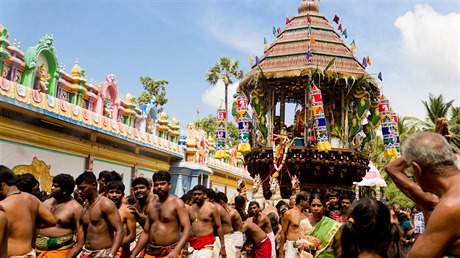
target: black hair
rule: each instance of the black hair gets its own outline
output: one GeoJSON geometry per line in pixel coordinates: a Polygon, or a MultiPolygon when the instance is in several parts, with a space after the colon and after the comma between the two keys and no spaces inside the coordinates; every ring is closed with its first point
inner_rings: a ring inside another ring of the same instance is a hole
{"type": "Polygon", "coordinates": [[[112,177],[111,172],[107,170],[104,170],[100,172],[98,176],[98,179],[104,179],[104,181],[108,183],[108,182],[112,181],[112,177]]]}
{"type": "Polygon", "coordinates": [[[304,191],[300,191],[302,192],[297,193],[296,197],[295,202],[296,205],[300,203],[303,200],[308,200],[308,193],[304,191]]]}
{"type": "Polygon", "coordinates": [[[286,202],[285,202],[281,200],[281,201],[278,202],[275,206],[279,212],[280,208],[284,205],[287,206],[286,202]]]}
{"type": "Polygon", "coordinates": [[[224,203],[228,203],[228,199],[224,192],[218,192],[217,194],[216,192],[214,196],[214,200],[216,203],[220,203],[222,200],[224,203]]]}
{"type": "Polygon", "coordinates": [[[123,179],[121,175],[115,171],[112,171],[110,172],[111,176],[111,181],[121,181],[119,182],[123,181],[123,179]]]}
{"type": "Polygon", "coordinates": [[[190,202],[188,201],[192,200],[193,196],[191,194],[185,193],[187,194],[182,195],[180,199],[185,203],[190,202]]]}
{"type": "MultiPolygon", "coordinates": [[[[312,201],[315,199],[321,200],[320,201],[323,206],[326,206],[326,202],[322,194],[318,193],[315,193],[311,194],[311,195],[309,199],[309,203],[311,206],[312,201]]],[[[296,200],[297,202],[297,197],[296,200]]]]}
{"type": "Polygon", "coordinates": [[[35,177],[35,176],[30,173],[25,173],[27,174],[22,174],[16,175],[16,185],[19,190],[27,193],[32,194],[33,189],[39,184],[38,180],[35,177]]]}
{"type": "Polygon", "coordinates": [[[366,251],[378,254],[383,258],[401,258],[406,257],[401,248],[400,235],[398,226],[391,222],[390,213],[389,209],[382,203],[374,198],[364,197],[351,205],[347,215],[350,221],[343,223],[341,230],[341,255],[337,258],[355,258],[359,256],[360,252],[366,251]]]}
{"type": "Polygon", "coordinates": [[[124,186],[123,182],[119,181],[112,181],[108,183],[107,186],[106,192],[110,192],[108,191],[112,189],[119,190],[123,193],[124,193],[125,189],[125,184],[124,186]]]}
{"type": "Polygon", "coordinates": [[[401,212],[397,215],[398,221],[401,224],[406,221],[409,220],[409,219],[406,213],[402,212],[401,212]]]}
{"type": "Polygon", "coordinates": [[[260,204],[256,201],[251,201],[248,206],[249,207],[254,205],[258,207],[259,208],[260,208],[260,204]]]}
{"type": "Polygon", "coordinates": [[[170,183],[171,179],[171,177],[170,173],[166,171],[161,170],[153,174],[152,179],[153,182],[160,181],[165,181],[169,183],[170,183]]]}
{"type": "Polygon", "coordinates": [[[90,184],[97,184],[97,180],[94,174],[95,173],[89,172],[84,172],[77,177],[75,181],[77,185],[79,185],[83,183],[90,184]]]}
{"type": "Polygon", "coordinates": [[[132,195],[128,195],[127,197],[126,195],[126,200],[129,205],[133,205],[137,203],[137,202],[136,198],[132,195]]]}
{"type": "Polygon", "coordinates": [[[339,193],[337,191],[333,190],[328,193],[327,198],[333,197],[337,197],[338,198],[339,197],[339,193]]]}
{"type": "Polygon", "coordinates": [[[244,210],[244,205],[246,201],[246,198],[245,200],[244,196],[239,195],[237,196],[236,196],[234,201],[235,207],[243,207],[243,208],[244,210]]]}
{"type": "Polygon", "coordinates": [[[150,186],[150,184],[146,178],[142,177],[138,177],[134,179],[131,184],[131,187],[133,187],[140,184],[145,185],[148,189],[150,186]]]}
{"type": "Polygon", "coordinates": [[[0,184],[4,182],[6,185],[11,186],[16,185],[16,178],[12,170],[9,168],[3,165],[0,165],[0,184]]]}
{"type": "Polygon", "coordinates": [[[73,192],[75,188],[75,181],[73,177],[69,174],[57,174],[53,179],[53,183],[57,183],[61,189],[61,192],[65,193],[65,196],[70,196],[73,192]]]}
{"type": "Polygon", "coordinates": [[[212,199],[210,200],[214,200],[214,198],[216,194],[214,190],[210,188],[206,188],[205,191],[207,198],[212,199]]]}
{"type": "Polygon", "coordinates": [[[340,197],[340,200],[342,200],[346,199],[351,201],[352,203],[353,200],[350,195],[345,193],[346,194],[342,194],[340,197]]]}
{"type": "Polygon", "coordinates": [[[192,191],[203,191],[201,192],[206,193],[206,187],[202,185],[195,185],[197,186],[193,187],[192,191]]]}

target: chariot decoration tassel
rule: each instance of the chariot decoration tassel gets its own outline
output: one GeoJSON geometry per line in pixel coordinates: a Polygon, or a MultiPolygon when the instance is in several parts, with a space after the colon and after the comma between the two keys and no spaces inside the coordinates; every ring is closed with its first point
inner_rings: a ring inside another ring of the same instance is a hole
{"type": "Polygon", "coordinates": [[[323,104],[322,99],[321,90],[313,84],[311,88],[311,93],[312,109],[314,116],[314,122],[315,134],[317,142],[317,147],[318,151],[322,151],[331,150],[331,147],[329,142],[326,124],[326,117],[325,119],[323,104]]]}

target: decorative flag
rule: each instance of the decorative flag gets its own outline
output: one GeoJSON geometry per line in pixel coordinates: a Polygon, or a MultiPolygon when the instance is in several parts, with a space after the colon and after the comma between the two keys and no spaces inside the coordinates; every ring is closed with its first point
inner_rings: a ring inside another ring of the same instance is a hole
{"type": "Polygon", "coordinates": [[[366,68],[367,67],[367,63],[366,58],[365,56],[362,61],[362,65],[366,68]]]}
{"type": "Polygon", "coordinates": [[[313,57],[313,56],[310,50],[308,50],[306,56],[308,61],[309,60],[311,60],[309,59],[313,57]]]}
{"type": "Polygon", "coordinates": [[[254,59],[251,54],[249,58],[250,63],[253,63],[254,61],[254,59]]]}
{"type": "Polygon", "coordinates": [[[223,104],[221,102],[221,104],[217,111],[216,124],[216,149],[215,158],[217,159],[221,159],[225,157],[225,152],[226,130],[226,114],[225,109],[223,104]]]}
{"type": "Polygon", "coordinates": [[[384,151],[384,155],[391,160],[396,159],[399,155],[399,144],[398,121],[397,117],[394,111],[391,109],[389,101],[384,95],[381,95],[379,102],[379,109],[381,120],[382,134],[384,145],[385,150],[384,151]]]}
{"type": "Polygon", "coordinates": [[[265,52],[268,51],[269,47],[268,43],[265,43],[265,52]]]}
{"type": "Polygon", "coordinates": [[[339,22],[339,17],[336,15],[335,14],[333,20],[337,25],[339,22]]]}
{"type": "Polygon", "coordinates": [[[276,38],[277,35],[277,32],[275,26],[273,26],[273,34],[276,38]]]}
{"type": "Polygon", "coordinates": [[[286,17],[286,25],[290,23],[290,21],[289,17],[286,17]]]}
{"type": "Polygon", "coordinates": [[[369,54],[366,58],[366,63],[369,65],[371,65],[371,60],[369,54]]]}
{"type": "Polygon", "coordinates": [[[317,45],[317,44],[314,38],[312,37],[310,37],[310,44],[313,45],[317,45]]]}
{"type": "Polygon", "coordinates": [[[196,112],[197,116],[200,114],[200,110],[199,105],[197,105],[196,112]]]}
{"type": "Polygon", "coordinates": [[[309,13],[307,13],[307,19],[308,23],[311,23],[312,19],[311,21],[311,17],[309,13]]]}
{"type": "Polygon", "coordinates": [[[314,116],[315,124],[314,126],[315,130],[315,134],[317,141],[317,148],[319,152],[328,150],[332,150],[329,142],[326,124],[327,124],[326,119],[324,113],[321,90],[313,84],[311,90],[310,90],[312,102],[312,109],[314,116]]]}
{"type": "Polygon", "coordinates": [[[242,79],[244,74],[243,70],[240,70],[239,73],[239,79],[242,79]]]}
{"type": "Polygon", "coordinates": [[[311,25],[312,24],[308,23],[307,28],[310,33],[312,29],[311,26],[311,25]]]}
{"type": "Polygon", "coordinates": [[[264,44],[267,44],[267,40],[265,36],[264,39],[264,44]]]}
{"type": "Polygon", "coordinates": [[[351,44],[351,51],[354,53],[356,53],[356,49],[355,40],[353,40],[351,44]]]}
{"type": "Polygon", "coordinates": [[[260,61],[257,55],[255,59],[257,66],[260,62],[260,61]]]}
{"type": "Polygon", "coordinates": [[[281,30],[279,26],[277,29],[278,36],[281,32],[281,30]]]}
{"type": "Polygon", "coordinates": [[[237,149],[237,150],[243,154],[247,154],[251,152],[250,139],[250,134],[249,125],[251,118],[248,113],[248,99],[245,95],[244,93],[240,93],[240,94],[237,98],[237,104],[238,120],[239,142],[237,149]]]}
{"type": "Polygon", "coordinates": [[[338,30],[342,32],[343,31],[342,26],[342,25],[341,23],[338,27],[338,30]]]}
{"type": "Polygon", "coordinates": [[[342,34],[346,39],[348,37],[347,28],[345,28],[342,33],[342,34]]]}
{"type": "Polygon", "coordinates": [[[377,75],[378,79],[380,79],[382,81],[383,81],[382,72],[379,72],[378,77],[377,75]]]}

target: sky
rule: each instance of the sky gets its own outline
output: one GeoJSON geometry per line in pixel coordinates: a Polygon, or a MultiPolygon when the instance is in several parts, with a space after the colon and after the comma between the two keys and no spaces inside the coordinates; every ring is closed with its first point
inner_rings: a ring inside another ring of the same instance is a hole
{"type": "MultiPolygon", "coordinates": [[[[197,119],[197,105],[200,110],[199,118],[214,114],[224,98],[224,89],[222,81],[213,87],[205,79],[207,69],[213,66],[222,55],[239,61],[241,69],[246,73],[250,71],[249,56],[263,55],[265,36],[269,43],[275,40],[272,31],[273,26],[284,28],[286,18],[295,16],[301,0],[135,0],[0,0],[0,23],[9,30],[10,42],[19,41],[22,50],[35,46],[43,35],[52,33],[59,63],[63,64],[69,74],[77,59],[81,68],[85,70],[88,81],[103,82],[108,74],[114,74],[122,97],[129,93],[138,97],[143,89],[139,76],[149,76],[155,80],[166,80],[170,83],[166,87],[168,102],[164,108],[169,115],[180,120],[183,128],[197,119]]],[[[343,40],[348,45],[355,39],[358,61],[369,54],[373,64],[366,69],[373,77],[382,71],[383,81],[379,82],[382,92],[390,101],[392,107],[399,115],[426,118],[426,113],[421,100],[428,100],[430,93],[436,96],[442,94],[446,101],[455,100],[454,105],[460,106],[460,1],[456,0],[390,0],[322,0],[319,4],[321,12],[337,31],[337,25],[331,21],[335,14],[339,17],[343,27],[348,30],[348,38],[343,40]]],[[[229,89],[229,96],[233,95],[237,85],[237,80],[229,89]]]]}

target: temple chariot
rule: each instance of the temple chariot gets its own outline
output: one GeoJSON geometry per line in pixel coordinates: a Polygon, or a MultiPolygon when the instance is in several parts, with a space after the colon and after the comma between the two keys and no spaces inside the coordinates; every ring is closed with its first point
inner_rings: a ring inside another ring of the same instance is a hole
{"type": "Polygon", "coordinates": [[[319,4],[312,0],[303,0],[298,7],[298,14],[291,19],[287,18],[285,29],[273,29],[276,38],[271,44],[267,44],[263,56],[255,58],[251,70],[243,76],[236,93],[247,96],[252,111],[251,144],[251,151],[245,154],[245,162],[252,178],[258,177],[266,186],[274,177],[281,184],[281,191],[291,186],[290,182],[294,176],[298,177],[301,189],[319,189],[330,188],[351,190],[353,183],[361,181],[367,170],[369,161],[368,154],[372,149],[376,134],[375,130],[380,122],[379,103],[380,93],[377,82],[365,69],[365,64],[359,61],[353,54],[354,46],[350,48],[344,41],[343,32],[335,31],[331,24],[319,11],[319,4]],[[293,124],[286,125],[286,106],[295,107],[293,124]]]}

